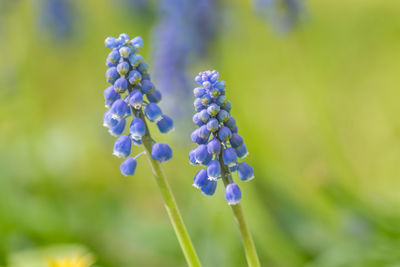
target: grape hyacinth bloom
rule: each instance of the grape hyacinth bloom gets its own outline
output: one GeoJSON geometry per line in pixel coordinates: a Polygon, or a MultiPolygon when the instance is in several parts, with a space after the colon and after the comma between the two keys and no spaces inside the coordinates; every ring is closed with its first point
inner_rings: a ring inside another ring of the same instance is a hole
{"type": "Polygon", "coordinates": [[[216,39],[218,26],[218,7],[217,0],[166,0],[160,1],[157,6],[158,20],[153,32],[154,46],[153,45],[154,56],[152,62],[154,70],[154,77],[162,92],[167,92],[166,99],[166,109],[175,116],[180,118],[179,122],[182,123],[182,118],[190,119],[186,116],[191,108],[189,103],[184,100],[190,97],[190,74],[188,70],[201,59],[208,55],[210,44],[216,39]],[[180,104],[176,105],[177,100],[180,104]]]}
{"type": "Polygon", "coordinates": [[[225,186],[225,198],[232,209],[241,234],[246,256],[249,266],[260,266],[255,246],[245,220],[244,214],[240,204],[242,196],[240,188],[233,180],[232,173],[237,172],[241,181],[248,181],[254,178],[254,170],[248,163],[238,160],[244,158],[249,155],[243,139],[238,133],[238,128],[236,124],[236,120],[230,113],[232,106],[225,96],[225,81],[219,81],[219,73],[215,71],[205,71],[200,73],[196,76],[195,80],[200,86],[193,90],[195,97],[194,108],[196,112],[193,118],[193,122],[198,128],[192,132],[191,137],[192,141],[198,145],[189,154],[189,160],[192,165],[198,165],[206,167],[198,172],[193,179],[193,186],[201,191],[202,194],[209,196],[214,194],[219,180],[221,179],[225,186]]]}
{"type": "Polygon", "coordinates": [[[39,22],[40,30],[44,29],[48,31],[54,41],[66,40],[71,37],[74,33],[75,29],[76,13],[73,4],[68,0],[45,0],[40,7],[41,8],[39,17],[39,22]]]}
{"type": "MultiPolygon", "coordinates": [[[[106,60],[106,65],[109,67],[106,72],[106,79],[111,85],[105,89],[104,94],[105,101],[109,109],[104,116],[104,125],[109,128],[109,132],[114,136],[121,135],[115,143],[114,154],[119,157],[126,158],[131,154],[131,148],[132,144],[140,144],[142,139],[146,134],[147,129],[145,119],[159,124],[160,132],[167,133],[173,129],[173,120],[166,115],[163,114],[161,109],[156,103],[146,102],[144,98],[155,90],[154,86],[150,79],[147,65],[138,53],[143,45],[142,38],[138,37],[131,39],[125,34],[121,34],[118,38],[108,37],[105,41],[106,47],[112,49],[106,60]],[[122,135],[125,129],[126,120],[132,117],[129,127],[129,134],[122,135]]],[[[172,151],[168,145],[156,143],[152,147],[151,155],[158,155],[152,159],[162,162],[172,158],[172,151]]],[[[122,162],[121,171],[123,175],[133,175],[132,166],[132,160],[122,162]]],[[[136,162],[133,168],[136,169],[136,162]]]]}
{"type": "MultiPolygon", "coordinates": [[[[231,172],[238,172],[241,180],[248,181],[254,178],[254,172],[252,167],[248,164],[244,162],[238,162],[238,159],[243,159],[249,154],[242,138],[237,132],[236,120],[230,115],[231,104],[227,99],[225,95],[225,81],[218,81],[220,75],[215,71],[206,71],[199,74],[194,80],[201,86],[194,89],[194,94],[196,98],[194,102],[195,109],[197,113],[193,116],[193,121],[198,127],[191,135],[192,141],[198,144],[196,148],[192,150],[190,157],[193,164],[207,167],[207,175],[209,181],[217,181],[222,175],[222,169],[228,172],[227,178],[230,186],[226,186],[226,192],[225,197],[230,205],[235,205],[239,203],[241,198],[241,194],[239,186],[233,183],[231,172]]],[[[207,184],[194,182],[194,186],[200,189],[209,185],[207,184]]],[[[206,195],[212,195],[215,190],[206,190],[206,195]]],[[[197,174],[195,180],[199,179],[197,174]]]]}
{"type": "Polygon", "coordinates": [[[141,37],[130,38],[124,33],[117,38],[108,36],[105,40],[105,46],[111,50],[106,59],[107,70],[105,75],[106,81],[110,84],[104,91],[105,104],[108,109],[103,116],[103,125],[109,129],[110,134],[118,137],[114,145],[113,154],[125,160],[120,164],[120,170],[123,176],[134,176],[138,164],[137,159],[141,154],[146,154],[152,167],[153,173],[162,194],[166,208],[184,254],[189,266],[201,266],[180,214],[172,192],[162,169],[161,163],[171,160],[173,155],[171,147],[165,143],[156,143],[151,137],[147,123],[155,123],[161,133],[168,133],[174,128],[173,120],[162,112],[159,103],[162,97],[151,80],[149,72],[149,67],[139,52],[143,46],[143,41],[141,37]],[[142,146],[145,150],[132,158],[131,154],[137,149],[133,146],[142,146]]]}

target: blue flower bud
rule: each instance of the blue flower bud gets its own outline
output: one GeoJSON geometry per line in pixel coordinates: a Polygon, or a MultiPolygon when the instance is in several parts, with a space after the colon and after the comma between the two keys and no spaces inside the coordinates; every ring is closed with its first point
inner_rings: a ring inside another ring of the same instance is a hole
{"type": "Polygon", "coordinates": [[[198,112],[206,108],[202,103],[201,99],[200,98],[196,98],[194,102],[195,111],[198,112]]]}
{"type": "Polygon", "coordinates": [[[219,128],[219,123],[217,119],[213,118],[211,118],[207,123],[207,129],[211,132],[216,132],[219,128]]]}
{"type": "Polygon", "coordinates": [[[243,144],[236,148],[235,149],[237,156],[242,159],[246,157],[249,153],[248,153],[246,145],[243,142],[243,144]]]}
{"type": "Polygon", "coordinates": [[[208,152],[207,158],[201,163],[200,164],[201,166],[205,166],[205,167],[209,165],[209,164],[213,158],[213,155],[209,153],[208,152]]]}
{"type": "Polygon", "coordinates": [[[133,157],[129,157],[121,163],[120,168],[122,174],[126,176],[130,175],[134,175],[137,166],[137,162],[136,159],[132,158],[133,157]]]}
{"type": "Polygon", "coordinates": [[[194,165],[198,165],[197,161],[196,163],[195,155],[195,151],[196,147],[195,149],[191,150],[189,154],[189,160],[190,164],[194,165]]]}
{"type": "Polygon", "coordinates": [[[107,58],[109,62],[113,64],[118,63],[118,62],[120,59],[120,55],[118,51],[114,50],[110,52],[107,58]]]}
{"type": "Polygon", "coordinates": [[[228,120],[224,122],[224,125],[228,127],[229,129],[233,129],[236,125],[236,119],[234,117],[230,116],[228,120]]]}
{"type": "Polygon", "coordinates": [[[108,48],[114,48],[118,45],[117,42],[116,38],[112,37],[107,37],[105,40],[105,46],[108,48]]]}
{"type": "Polygon", "coordinates": [[[199,136],[199,129],[197,129],[191,133],[191,138],[192,142],[199,144],[206,144],[207,142],[208,141],[204,139],[199,136]]]}
{"type": "Polygon", "coordinates": [[[130,42],[133,46],[134,47],[138,50],[140,50],[143,46],[143,41],[141,37],[140,36],[136,36],[138,37],[133,38],[130,42]]]}
{"type": "Polygon", "coordinates": [[[220,164],[218,160],[211,160],[209,164],[208,163],[207,171],[208,179],[210,180],[214,180],[216,181],[221,175],[221,168],[220,164]]]}
{"type": "Polygon", "coordinates": [[[217,117],[218,121],[222,123],[227,121],[230,117],[230,115],[227,111],[223,110],[220,110],[218,114],[217,113],[217,117]]]}
{"type": "Polygon", "coordinates": [[[210,118],[210,116],[207,111],[208,110],[205,109],[201,110],[198,114],[200,115],[198,115],[200,120],[204,123],[207,123],[210,118]]]}
{"type": "Polygon", "coordinates": [[[143,94],[148,94],[154,91],[154,86],[152,82],[148,80],[143,80],[141,84],[142,85],[141,90],[143,94]]]}
{"type": "Polygon", "coordinates": [[[242,162],[238,164],[238,172],[240,179],[244,181],[248,181],[254,178],[254,171],[252,167],[248,164],[246,162],[242,162]]]}
{"type": "Polygon", "coordinates": [[[233,133],[231,138],[230,139],[230,143],[233,148],[236,148],[242,145],[243,143],[243,138],[239,135],[237,133],[233,133]]]}
{"type": "Polygon", "coordinates": [[[127,104],[126,104],[124,100],[119,99],[114,102],[110,110],[113,118],[118,119],[122,118],[123,117],[127,114],[129,113],[129,108],[127,104]]]}
{"type": "Polygon", "coordinates": [[[222,141],[226,141],[232,137],[232,133],[230,129],[228,127],[224,126],[222,126],[218,131],[217,133],[220,140],[222,141]]]}
{"type": "Polygon", "coordinates": [[[157,122],[157,126],[160,132],[163,133],[167,133],[172,130],[173,130],[174,126],[173,120],[169,117],[166,115],[162,115],[162,119],[161,120],[157,122]]]}
{"type": "Polygon", "coordinates": [[[162,97],[162,95],[160,91],[155,89],[153,92],[149,93],[146,95],[149,102],[155,103],[159,103],[161,101],[162,97]]]}
{"type": "Polygon", "coordinates": [[[104,90],[104,96],[105,100],[114,101],[118,99],[119,95],[116,91],[115,91],[113,86],[110,86],[104,90]]]}
{"type": "Polygon", "coordinates": [[[119,93],[122,93],[126,91],[128,86],[128,82],[127,81],[124,77],[121,77],[115,81],[114,86],[114,90],[119,93]]]}
{"type": "Polygon", "coordinates": [[[129,60],[131,64],[133,67],[137,67],[142,61],[143,63],[143,57],[141,55],[135,54],[131,54],[131,57],[130,55],[129,60]]]}
{"type": "Polygon", "coordinates": [[[236,125],[231,129],[232,133],[238,133],[238,126],[236,125]]]}
{"type": "Polygon", "coordinates": [[[204,94],[201,98],[202,103],[205,107],[206,106],[211,102],[211,96],[207,94],[204,94]]]}
{"type": "Polygon", "coordinates": [[[206,186],[208,183],[207,171],[203,169],[201,169],[195,176],[193,182],[193,186],[196,188],[201,189],[201,188],[206,186]]]}
{"type": "Polygon", "coordinates": [[[206,94],[206,89],[202,87],[198,87],[193,90],[194,95],[196,98],[200,98],[204,95],[206,94]]]}
{"type": "Polygon", "coordinates": [[[208,153],[207,146],[203,144],[202,144],[198,146],[195,151],[195,158],[197,163],[202,164],[207,161],[208,158],[210,154],[208,153]]]}
{"type": "Polygon", "coordinates": [[[217,181],[209,180],[208,180],[207,184],[205,186],[201,187],[201,192],[205,195],[211,196],[212,195],[215,193],[217,185],[217,181]]]}
{"type": "Polygon", "coordinates": [[[157,104],[153,103],[150,103],[146,105],[144,109],[144,112],[147,118],[152,122],[157,122],[162,119],[162,113],[161,109],[157,104]]]}
{"type": "Polygon", "coordinates": [[[225,93],[225,89],[226,85],[225,86],[225,81],[220,81],[216,83],[215,83],[214,87],[218,89],[219,91],[220,89],[221,95],[223,91],[223,95],[225,93]]]}
{"type": "MultiPolygon", "coordinates": [[[[216,104],[223,107],[226,105],[227,99],[225,95],[220,95],[216,100],[216,104]]],[[[223,108],[222,108],[222,109],[226,110],[223,108]]]]}
{"type": "Polygon", "coordinates": [[[115,156],[124,158],[128,156],[130,156],[129,155],[131,151],[131,140],[128,136],[124,135],[122,135],[116,140],[113,153],[115,156]]]}
{"type": "Polygon", "coordinates": [[[226,101],[226,103],[222,106],[222,110],[223,109],[229,112],[231,111],[232,106],[230,101],[226,101]]]}
{"type": "Polygon", "coordinates": [[[209,105],[207,109],[208,114],[211,116],[216,116],[218,113],[220,109],[220,108],[217,104],[213,103],[214,104],[209,105]]]}
{"type": "Polygon", "coordinates": [[[112,85],[120,76],[116,68],[117,67],[112,67],[110,68],[106,71],[106,75],[105,75],[107,82],[111,83],[112,85]]]}
{"type": "Polygon", "coordinates": [[[155,143],[152,148],[152,152],[151,154],[153,159],[154,159],[160,162],[164,162],[169,161],[172,157],[172,150],[167,143],[155,143]]]}
{"type": "MultiPolygon", "coordinates": [[[[210,90],[210,94],[212,98],[217,98],[218,100],[218,97],[220,94],[219,90],[216,88],[211,88],[210,90]]],[[[218,102],[216,103],[219,105],[220,105],[218,102]]]]}
{"type": "Polygon", "coordinates": [[[128,73],[129,69],[129,64],[126,62],[124,61],[120,63],[117,66],[117,70],[120,75],[123,76],[128,73]]]}
{"type": "Polygon", "coordinates": [[[206,125],[204,125],[200,127],[198,133],[199,137],[203,139],[208,140],[208,139],[210,135],[210,131],[208,130],[206,125]]]}
{"type": "Polygon", "coordinates": [[[131,52],[131,49],[128,47],[124,46],[125,47],[121,47],[119,50],[119,54],[120,52],[121,57],[126,58],[128,58],[131,52]]]}
{"type": "Polygon", "coordinates": [[[193,123],[194,123],[198,126],[202,126],[204,124],[203,122],[199,117],[199,113],[195,113],[192,119],[193,123]]]}
{"type": "Polygon", "coordinates": [[[117,136],[122,134],[125,128],[126,122],[127,121],[123,118],[119,120],[116,125],[110,127],[109,129],[109,133],[113,136],[117,136]]]}
{"type": "Polygon", "coordinates": [[[151,80],[150,74],[148,73],[146,73],[142,75],[142,79],[145,80],[151,80]]]}
{"type": "Polygon", "coordinates": [[[241,192],[239,187],[237,184],[231,183],[232,184],[228,184],[225,189],[225,198],[228,202],[229,205],[235,205],[239,203],[240,203],[241,196],[241,192]]]}
{"type": "Polygon", "coordinates": [[[119,36],[119,39],[124,43],[130,39],[128,35],[129,34],[123,33],[122,32],[119,36]]]}
{"type": "Polygon", "coordinates": [[[139,140],[146,134],[146,129],[144,121],[140,118],[136,118],[134,119],[133,119],[130,125],[130,127],[129,129],[132,139],[139,140]]]}
{"type": "Polygon", "coordinates": [[[117,125],[118,122],[119,121],[113,118],[112,119],[112,114],[109,109],[107,112],[106,111],[103,117],[103,126],[106,127],[112,127],[116,125],[117,125]]]}
{"type": "Polygon", "coordinates": [[[204,81],[202,84],[203,87],[207,89],[210,89],[211,85],[212,84],[208,81],[204,81]]]}
{"type": "Polygon", "coordinates": [[[223,152],[222,156],[224,164],[230,167],[235,165],[237,161],[237,155],[235,151],[235,149],[231,148],[227,148],[223,150],[223,152]]]}
{"type": "Polygon", "coordinates": [[[214,138],[208,142],[207,147],[207,151],[211,154],[215,155],[220,153],[221,148],[221,144],[219,140],[216,138],[214,138]]]}
{"type": "Polygon", "coordinates": [[[146,74],[148,72],[148,68],[149,68],[147,63],[143,61],[137,66],[137,70],[140,72],[141,72],[142,75],[146,74]]]}
{"type": "Polygon", "coordinates": [[[118,63],[117,62],[115,63],[110,62],[109,59],[106,59],[106,66],[111,67],[116,67],[118,63]]]}
{"type": "Polygon", "coordinates": [[[138,84],[141,80],[142,79],[142,75],[140,74],[141,73],[135,70],[131,70],[133,71],[130,71],[128,75],[128,79],[130,84],[134,85],[138,84]]]}
{"type": "Polygon", "coordinates": [[[142,93],[138,90],[133,90],[131,94],[130,93],[129,103],[133,108],[137,109],[141,108],[141,107],[143,103],[143,97],[142,93]]]}

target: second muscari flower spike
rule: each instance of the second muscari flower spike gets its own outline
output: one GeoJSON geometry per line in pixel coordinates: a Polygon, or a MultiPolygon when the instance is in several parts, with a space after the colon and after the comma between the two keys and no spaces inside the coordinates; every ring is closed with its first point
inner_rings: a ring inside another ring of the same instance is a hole
{"type": "Polygon", "coordinates": [[[238,129],[235,118],[230,115],[231,103],[227,99],[225,95],[225,81],[219,81],[219,73],[215,71],[205,71],[198,74],[195,80],[200,86],[194,89],[194,94],[196,98],[194,102],[194,107],[196,112],[193,117],[193,121],[198,127],[191,135],[191,140],[199,145],[189,153],[189,160],[194,165],[200,165],[206,167],[206,170],[200,170],[194,178],[193,186],[200,189],[203,194],[208,195],[213,195],[217,185],[218,178],[221,178],[221,168],[225,168],[228,173],[229,184],[225,188],[225,198],[230,205],[235,205],[239,203],[241,198],[241,192],[239,186],[233,182],[232,173],[237,171],[239,176],[242,181],[248,181],[254,178],[254,171],[252,167],[245,162],[238,162],[238,159],[243,159],[249,154],[242,138],[238,133],[238,129]]]}
{"type": "MultiPolygon", "coordinates": [[[[118,38],[110,37],[106,38],[105,43],[106,47],[112,49],[106,60],[106,65],[109,67],[106,72],[106,79],[111,85],[104,90],[105,106],[110,109],[104,114],[104,121],[103,125],[108,128],[110,133],[114,136],[119,136],[115,143],[113,154],[118,157],[125,158],[120,167],[122,175],[134,175],[137,164],[136,157],[130,157],[132,148],[132,143],[138,146],[142,144],[142,138],[146,133],[145,117],[151,122],[156,123],[161,133],[167,133],[173,129],[173,120],[162,112],[161,108],[158,105],[161,99],[161,92],[156,89],[150,78],[148,71],[148,65],[138,53],[143,46],[143,42],[141,37],[136,37],[131,40],[127,34],[121,34],[118,38]],[[123,134],[127,124],[127,119],[132,117],[127,134],[123,134]],[[145,101],[145,96],[149,102],[145,101]]],[[[167,161],[172,158],[172,151],[168,144],[155,143],[152,148],[151,154],[154,159],[160,162],[167,161]]]]}

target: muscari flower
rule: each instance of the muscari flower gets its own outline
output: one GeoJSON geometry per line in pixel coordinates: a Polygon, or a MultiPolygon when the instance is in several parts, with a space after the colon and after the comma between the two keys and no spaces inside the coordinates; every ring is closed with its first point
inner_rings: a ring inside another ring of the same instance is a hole
{"type": "MultiPolygon", "coordinates": [[[[139,146],[142,145],[142,139],[147,133],[146,118],[151,122],[156,123],[161,133],[167,133],[173,129],[173,120],[162,112],[161,108],[157,105],[161,100],[161,94],[150,80],[150,75],[148,72],[148,66],[144,61],[142,56],[138,54],[143,45],[142,37],[136,37],[131,40],[127,34],[121,34],[118,38],[112,37],[106,38],[105,43],[106,47],[113,50],[107,55],[106,64],[109,67],[106,72],[106,79],[111,85],[104,90],[104,96],[107,110],[103,117],[103,125],[108,128],[110,133],[114,136],[119,136],[114,145],[113,155],[125,159],[120,166],[121,173],[126,176],[129,175],[134,175],[137,165],[136,158],[144,153],[139,153],[136,157],[131,157],[132,144],[139,146]],[[129,125],[128,133],[124,134],[128,118],[132,118],[129,125]],[[148,103],[143,97],[147,97],[148,103]]],[[[169,161],[172,157],[172,150],[167,143],[155,143],[152,147],[151,155],[153,159],[162,162],[169,161]]]]}
{"type": "Polygon", "coordinates": [[[225,95],[225,81],[219,81],[219,74],[215,71],[206,71],[201,73],[194,79],[201,86],[194,89],[194,94],[196,98],[194,102],[194,106],[196,113],[193,117],[193,123],[199,127],[192,132],[191,137],[192,141],[198,145],[189,154],[189,160],[192,165],[199,165],[207,167],[199,171],[195,176],[193,182],[193,186],[201,190],[204,195],[214,195],[219,179],[224,172],[229,183],[225,189],[225,198],[230,206],[240,203],[241,193],[239,186],[233,182],[232,173],[237,172],[242,181],[248,181],[254,178],[254,171],[252,167],[245,162],[238,162],[238,159],[242,159],[249,155],[243,139],[238,133],[238,129],[235,118],[231,116],[230,111],[232,107],[225,95]]]}
{"type": "Polygon", "coordinates": [[[41,12],[39,18],[39,23],[41,28],[46,30],[50,33],[52,38],[56,41],[63,40],[70,38],[73,34],[75,29],[74,24],[76,20],[76,14],[75,9],[72,2],[68,0],[45,0],[41,7],[41,12]]]}
{"type": "Polygon", "coordinates": [[[153,31],[154,45],[154,55],[153,60],[154,76],[162,92],[169,92],[166,98],[166,108],[176,116],[183,117],[189,112],[191,106],[184,100],[190,97],[190,73],[187,71],[202,58],[208,55],[209,47],[211,43],[215,40],[218,25],[217,21],[219,13],[217,0],[163,0],[157,5],[158,17],[158,21],[153,31]],[[182,100],[180,105],[175,105],[177,97],[182,100]]]}

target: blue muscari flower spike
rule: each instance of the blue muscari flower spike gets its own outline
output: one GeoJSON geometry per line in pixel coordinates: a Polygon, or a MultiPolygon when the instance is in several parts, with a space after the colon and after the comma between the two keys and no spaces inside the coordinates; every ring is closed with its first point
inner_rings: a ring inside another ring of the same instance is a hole
{"type": "Polygon", "coordinates": [[[225,198],[230,205],[234,205],[239,203],[241,198],[241,192],[238,185],[234,183],[231,173],[237,172],[241,180],[246,181],[251,180],[254,176],[254,171],[252,167],[244,162],[238,162],[238,158],[241,159],[247,156],[248,152],[243,139],[238,133],[238,128],[236,124],[236,120],[230,113],[232,106],[225,96],[225,81],[218,81],[220,75],[215,71],[206,71],[200,73],[194,80],[201,86],[192,90],[195,96],[194,107],[196,112],[193,118],[193,122],[198,128],[190,135],[193,142],[199,145],[189,153],[189,160],[192,165],[199,165],[207,167],[196,174],[193,185],[206,195],[213,195],[217,185],[218,178],[225,174],[228,182],[225,192],[225,198]]]}
{"type": "MultiPolygon", "coordinates": [[[[173,129],[173,120],[168,116],[162,113],[161,108],[157,105],[161,100],[161,95],[160,91],[156,89],[150,78],[149,67],[142,57],[138,53],[143,46],[143,41],[141,37],[135,37],[131,40],[127,34],[123,33],[116,37],[107,37],[105,40],[105,46],[113,50],[107,55],[106,64],[108,67],[106,74],[106,80],[112,85],[104,90],[104,97],[106,105],[109,110],[103,115],[103,125],[108,128],[111,135],[115,136],[119,136],[115,143],[113,154],[122,158],[127,158],[121,163],[120,168],[122,175],[134,175],[137,164],[136,158],[143,153],[141,153],[135,157],[130,157],[132,147],[132,143],[137,146],[142,146],[142,138],[147,134],[146,118],[151,122],[157,123],[158,128],[161,133],[167,133],[173,129]],[[130,123],[128,129],[129,133],[124,134],[127,123],[130,123]],[[144,96],[148,98],[149,103],[144,100],[144,96]],[[126,121],[131,118],[133,121],[126,121]]],[[[162,162],[169,161],[172,157],[172,150],[167,143],[154,143],[152,147],[151,155],[153,159],[162,162]]]]}

